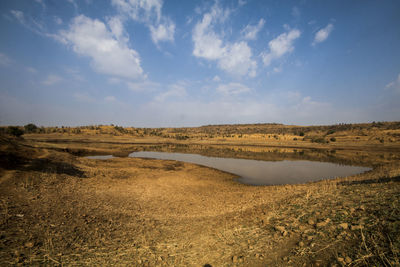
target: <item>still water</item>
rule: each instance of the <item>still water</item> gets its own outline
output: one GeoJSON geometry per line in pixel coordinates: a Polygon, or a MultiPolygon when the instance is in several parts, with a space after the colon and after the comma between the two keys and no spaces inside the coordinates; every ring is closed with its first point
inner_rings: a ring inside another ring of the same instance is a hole
{"type": "Polygon", "coordinates": [[[158,159],[175,160],[198,164],[214,168],[234,174],[238,176],[237,181],[245,184],[256,185],[267,185],[290,184],[295,184],[347,176],[365,172],[372,168],[345,165],[341,165],[334,163],[310,161],[301,160],[293,161],[284,160],[282,161],[267,161],[243,159],[229,158],[209,157],[196,154],[153,152],[141,151],[143,152],[132,152],[129,157],[151,158],[158,159]]]}

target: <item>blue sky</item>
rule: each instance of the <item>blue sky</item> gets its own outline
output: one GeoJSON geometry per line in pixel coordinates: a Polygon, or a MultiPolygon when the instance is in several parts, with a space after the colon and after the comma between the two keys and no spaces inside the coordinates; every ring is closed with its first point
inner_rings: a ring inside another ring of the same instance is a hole
{"type": "Polygon", "coordinates": [[[306,125],[400,120],[400,1],[310,1],[262,1],[242,0],[236,1],[88,0],[2,0],[0,7],[0,125],[23,125],[31,122],[40,125],[67,125],[112,124],[141,127],[194,126],[210,124],[277,122],[288,124],[306,125]]]}

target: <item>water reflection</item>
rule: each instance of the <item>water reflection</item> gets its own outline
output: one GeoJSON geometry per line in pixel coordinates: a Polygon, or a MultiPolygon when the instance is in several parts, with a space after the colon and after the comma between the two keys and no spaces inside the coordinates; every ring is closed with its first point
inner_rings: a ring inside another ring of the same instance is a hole
{"type": "Polygon", "coordinates": [[[232,158],[210,157],[195,154],[157,152],[142,151],[140,152],[134,152],[129,155],[131,157],[140,157],[162,159],[175,160],[189,162],[215,168],[235,174],[239,176],[238,181],[242,183],[254,185],[266,185],[289,184],[294,184],[346,176],[352,175],[370,170],[370,168],[365,167],[349,166],[325,162],[317,162],[301,160],[295,161],[281,160],[283,161],[267,161],[232,158]]]}

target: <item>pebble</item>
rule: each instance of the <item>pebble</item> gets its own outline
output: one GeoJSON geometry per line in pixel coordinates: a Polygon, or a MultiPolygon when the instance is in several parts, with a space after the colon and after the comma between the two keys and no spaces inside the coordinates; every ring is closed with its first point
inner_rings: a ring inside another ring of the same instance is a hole
{"type": "Polygon", "coordinates": [[[31,248],[35,245],[34,244],[33,242],[26,242],[24,245],[26,246],[24,247],[31,248]]]}
{"type": "Polygon", "coordinates": [[[349,225],[348,227],[348,223],[343,223],[339,224],[340,227],[344,229],[348,229],[349,225]]]}
{"type": "Polygon", "coordinates": [[[363,229],[363,226],[361,225],[351,225],[351,230],[358,230],[363,229]]]}
{"type": "Polygon", "coordinates": [[[285,227],[283,226],[275,226],[275,230],[278,231],[282,232],[282,233],[286,232],[285,227]]]}
{"type": "Polygon", "coordinates": [[[232,258],[232,262],[235,263],[238,261],[238,257],[237,256],[233,256],[232,258]]]}

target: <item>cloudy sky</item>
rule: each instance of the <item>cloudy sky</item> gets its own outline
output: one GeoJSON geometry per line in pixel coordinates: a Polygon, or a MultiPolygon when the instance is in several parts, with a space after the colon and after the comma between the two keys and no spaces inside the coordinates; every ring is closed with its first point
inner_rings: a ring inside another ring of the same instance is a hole
{"type": "Polygon", "coordinates": [[[300,1],[234,0],[230,1],[94,0],[1,0],[0,5],[0,125],[23,125],[31,122],[40,125],[65,125],[112,124],[141,127],[194,126],[209,124],[274,122],[301,125],[400,120],[400,1],[340,0],[329,1],[307,0],[300,1]]]}

